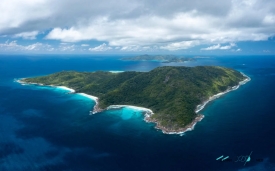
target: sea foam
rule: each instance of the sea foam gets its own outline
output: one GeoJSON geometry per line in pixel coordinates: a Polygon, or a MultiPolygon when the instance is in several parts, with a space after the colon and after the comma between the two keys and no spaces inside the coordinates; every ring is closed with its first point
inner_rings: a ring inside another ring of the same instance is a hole
{"type": "Polygon", "coordinates": [[[70,91],[71,93],[75,93],[75,90],[64,86],[53,86],[51,87],[56,87],[61,89],[70,91]]]}
{"type": "Polygon", "coordinates": [[[95,101],[99,100],[98,99],[98,97],[86,94],[87,93],[76,93],[82,96],[86,97],[95,101]]]}

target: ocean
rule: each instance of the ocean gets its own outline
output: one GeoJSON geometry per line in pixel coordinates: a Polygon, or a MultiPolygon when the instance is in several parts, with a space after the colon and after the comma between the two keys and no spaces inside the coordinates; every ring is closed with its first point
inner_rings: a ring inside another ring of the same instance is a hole
{"type": "Polygon", "coordinates": [[[98,56],[80,55],[0,55],[0,171],[7,171],[110,171],[145,171],[149,170],[170,171],[229,171],[233,170],[242,171],[264,171],[275,170],[275,112],[274,108],[275,96],[275,56],[213,56],[182,63],[161,63],[154,61],[122,61],[118,59],[122,56],[102,55],[98,56]],[[68,91],[59,88],[30,85],[24,86],[14,81],[15,79],[45,75],[64,70],[89,71],[141,71],[146,72],[163,65],[183,66],[216,65],[232,68],[242,72],[250,77],[251,81],[242,86],[238,89],[230,92],[211,102],[199,113],[206,115],[204,119],[196,125],[194,130],[187,132],[182,135],[173,135],[163,134],[160,130],[156,130],[153,123],[145,123],[141,112],[128,108],[117,110],[107,111],[93,115],[88,115],[93,106],[95,102],[88,98],[77,94],[68,94],[68,91]],[[216,160],[219,156],[228,157],[227,161],[216,160]]]}

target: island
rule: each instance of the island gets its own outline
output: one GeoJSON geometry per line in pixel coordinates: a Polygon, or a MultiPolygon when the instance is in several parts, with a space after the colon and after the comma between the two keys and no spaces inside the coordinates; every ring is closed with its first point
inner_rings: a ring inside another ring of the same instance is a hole
{"type": "Polygon", "coordinates": [[[181,133],[193,129],[195,124],[204,117],[198,113],[205,105],[208,102],[225,93],[236,89],[241,85],[249,81],[249,77],[235,70],[227,68],[215,66],[199,66],[195,67],[173,66],[165,66],[156,68],[148,72],[144,72],[128,71],[115,73],[103,71],[89,72],[64,71],[45,76],[41,76],[33,78],[25,78],[20,80],[21,83],[28,84],[33,84],[57,86],[64,86],[75,90],[75,93],[85,93],[89,95],[96,96],[96,104],[93,109],[93,114],[106,110],[116,109],[127,106],[134,106],[143,107],[145,115],[145,121],[156,123],[156,128],[160,129],[165,133],[171,134],[174,133],[181,133]]]}
{"type": "Polygon", "coordinates": [[[164,63],[169,63],[174,62],[179,63],[177,62],[194,61],[195,59],[196,58],[182,57],[178,57],[174,55],[150,55],[144,54],[146,55],[142,55],[131,57],[127,57],[121,58],[121,60],[130,61],[156,61],[164,63]]]}

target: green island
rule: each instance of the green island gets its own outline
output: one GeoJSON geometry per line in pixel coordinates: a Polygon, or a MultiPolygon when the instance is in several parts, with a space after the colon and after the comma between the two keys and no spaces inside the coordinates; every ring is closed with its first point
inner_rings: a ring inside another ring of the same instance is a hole
{"type": "Polygon", "coordinates": [[[146,121],[157,123],[156,127],[166,133],[177,132],[183,132],[192,127],[196,122],[201,120],[203,116],[196,112],[198,105],[202,104],[215,94],[230,90],[235,87],[248,78],[241,73],[235,70],[227,68],[215,66],[180,67],[174,66],[166,66],[156,68],[148,72],[141,72],[129,71],[118,73],[113,73],[104,71],[88,72],[64,71],[52,74],[47,76],[43,76],[32,78],[25,78],[19,81],[23,83],[34,83],[46,85],[61,86],[65,86],[73,89],[78,93],[84,93],[98,97],[97,107],[93,109],[99,112],[111,105],[125,105],[138,106],[150,109],[155,113],[146,117],[146,121]]]}
{"type": "Polygon", "coordinates": [[[141,55],[133,57],[127,57],[121,58],[121,60],[132,61],[158,61],[163,63],[178,62],[193,61],[196,59],[194,58],[183,57],[179,57],[172,55],[150,55],[144,54],[146,55],[141,55]]]}

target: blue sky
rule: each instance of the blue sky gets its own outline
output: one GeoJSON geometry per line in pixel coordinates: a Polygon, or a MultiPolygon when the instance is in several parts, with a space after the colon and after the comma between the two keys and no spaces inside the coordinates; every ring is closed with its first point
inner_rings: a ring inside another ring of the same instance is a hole
{"type": "Polygon", "coordinates": [[[184,0],[160,0],[156,1],[136,0],[118,0],[114,1],[106,0],[97,1],[91,0],[61,0],[57,1],[51,0],[2,0],[0,3],[1,16],[0,21],[0,53],[4,54],[15,53],[68,54],[123,54],[134,53],[138,54],[145,53],[159,54],[222,55],[275,55],[275,0],[225,0],[221,1],[213,0],[194,0],[190,1],[184,0]]]}

